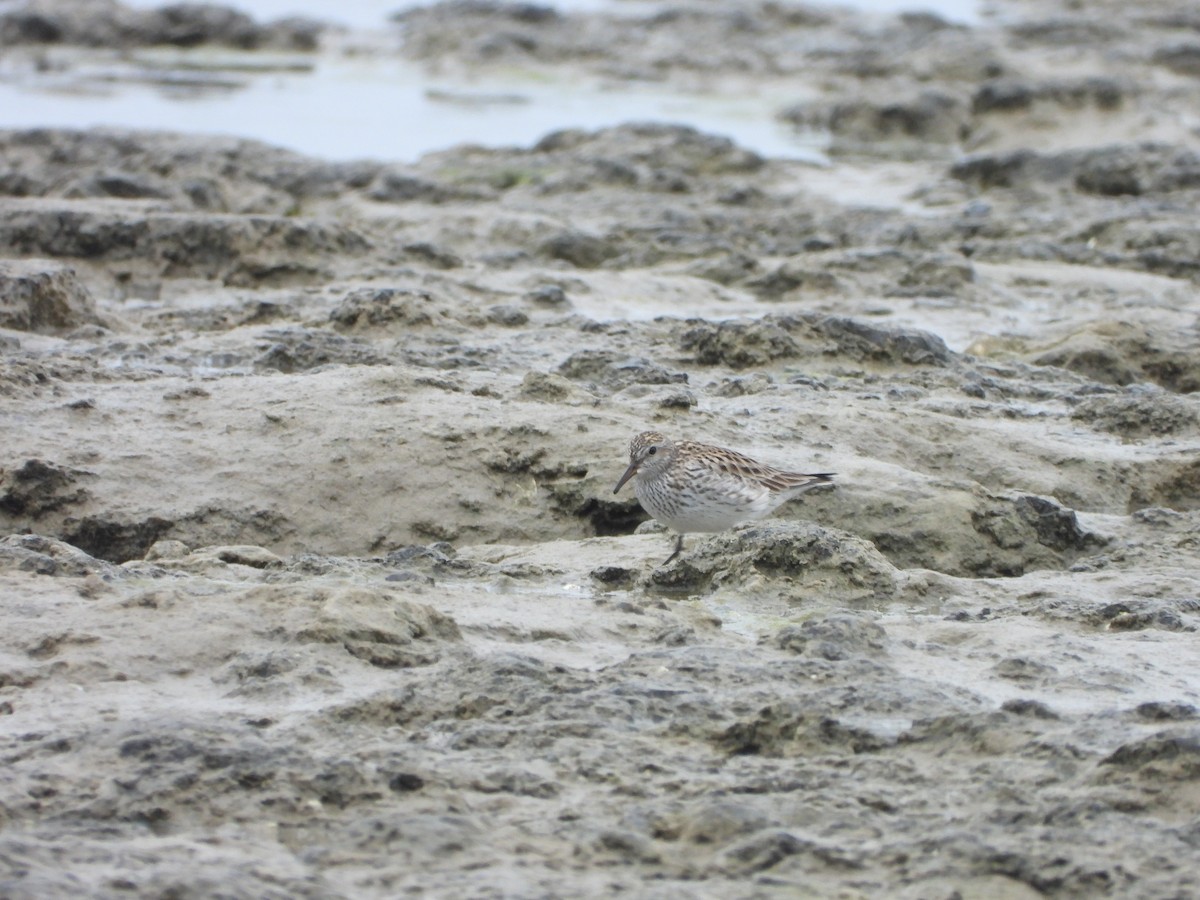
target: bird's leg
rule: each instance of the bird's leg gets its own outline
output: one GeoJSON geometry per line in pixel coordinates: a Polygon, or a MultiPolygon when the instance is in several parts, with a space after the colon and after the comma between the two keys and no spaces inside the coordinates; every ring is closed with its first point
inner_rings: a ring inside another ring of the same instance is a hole
{"type": "Polygon", "coordinates": [[[683,533],[678,534],[676,544],[674,550],[668,558],[660,565],[665,566],[674,560],[681,552],[683,548],[683,533]]]}

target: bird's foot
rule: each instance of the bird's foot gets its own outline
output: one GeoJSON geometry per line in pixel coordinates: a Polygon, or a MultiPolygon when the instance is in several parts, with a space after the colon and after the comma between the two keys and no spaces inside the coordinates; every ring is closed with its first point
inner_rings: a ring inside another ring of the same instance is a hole
{"type": "Polygon", "coordinates": [[[660,564],[660,567],[665,566],[672,562],[683,551],[683,536],[681,533],[677,538],[676,544],[674,550],[669,557],[660,564]]]}

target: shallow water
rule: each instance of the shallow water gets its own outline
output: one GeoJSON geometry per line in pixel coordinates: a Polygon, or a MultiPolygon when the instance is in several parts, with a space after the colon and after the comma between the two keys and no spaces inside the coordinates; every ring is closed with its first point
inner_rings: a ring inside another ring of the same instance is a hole
{"type": "MultiPolygon", "coordinates": [[[[133,53],[133,63],[100,55],[80,66],[77,51],[67,72],[55,75],[54,52],[45,54],[51,65],[0,64],[0,127],[120,127],[231,135],[257,139],[312,155],[339,160],[370,158],[412,162],[425,153],[467,143],[494,146],[528,146],[549,132],[565,128],[593,129],[630,121],[649,120],[682,124],[731,138],[740,145],[769,157],[822,161],[822,136],[798,133],[775,119],[777,109],[804,97],[803,84],[781,96],[730,85],[725,92],[688,93],[636,84],[601,84],[592,79],[543,81],[517,75],[503,82],[490,77],[486,84],[434,77],[387,54],[322,54],[315,57],[233,53],[223,50],[133,53]]],[[[247,0],[237,4],[260,22],[295,14],[336,21],[355,31],[374,30],[373,38],[351,35],[346,40],[387,41],[388,16],[400,6],[387,0],[362,0],[333,7],[315,0],[247,0]]],[[[977,5],[959,0],[939,0],[915,4],[908,0],[862,0],[854,6],[886,14],[916,6],[958,21],[974,20],[977,5]]],[[[591,0],[569,0],[562,8],[645,11],[645,5],[591,0]]],[[[135,0],[134,6],[155,6],[154,0],[135,0]]]]}
{"type": "Polygon", "coordinates": [[[797,135],[772,118],[773,102],[765,97],[691,95],[639,86],[614,89],[583,81],[550,83],[519,80],[483,85],[432,78],[397,60],[322,59],[308,72],[286,71],[238,75],[232,85],[226,76],[210,84],[138,83],[126,69],[96,65],[97,76],[87,91],[39,76],[0,83],[0,127],[121,127],[231,135],[256,139],[323,158],[342,160],[369,158],[410,162],[426,153],[466,143],[490,146],[528,146],[550,132],[564,128],[598,128],[630,121],[669,121],[728,136],[741,145],[768,156],[820,160],[819,137],[797,135]]]}
{"type": "MultiPolygon", "coordinates": [[[[228,4],[245,11],[256,19],[266,21],[287,16],[300,15],[339,23],[352,28],[376,27],[398,10],[430,4],[406,2],[399,0],[354,0],[333,5],[321,0],[237,0],[228,4]]],[[[970,23],[978,20],[980,5],[974,0],[846,0],[835,5],[876,13],[889,14],[912,10],[933,12],[951,21],[970,23]]],[[[571,11],[596,10],[633,12],[667,4],[646,2],[642,0],[552,0],[543,4],[571,11]]],[[[152,7],[161,5],[160,0],[126,0],[129,6],[152,7]]]]}

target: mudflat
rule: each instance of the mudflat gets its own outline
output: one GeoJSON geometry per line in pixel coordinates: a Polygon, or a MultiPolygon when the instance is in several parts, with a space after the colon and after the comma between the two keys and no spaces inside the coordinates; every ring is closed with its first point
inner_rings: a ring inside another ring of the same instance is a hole
{"type": "MultiPolygon", "coordinates": [[[[481,75],[510,68],[684,86],[805,83],[780,120],[827,134],[829,165],[763,157],[722,137],[662,122],[554,132],[526,148],[455,147],[411,163],[323,161],[244,139],[105,129],[0,130],[0,831],[0,895],[7,897],[641,897],[1176,898],[1200,894],[1200,286],[1200,20],[1190,2],[997,2],[979,25],[725,0],[643,15],[569,14],[531,5],[445,3],[404,14],[404,59],[481,75]],[[759,522],[689,541],[678,559],[628,491],[613,496],[633,435],[648,429],[721,445],[787,470],[836,473],[836,482],[759,522]]],[[[52,44],[58,60],[163,43],[321,54],[323,26],[295,19],[264,26],[208,6],[160,13],[43,2],[0,14],[0,35],[29,60],[52,44]]]]}

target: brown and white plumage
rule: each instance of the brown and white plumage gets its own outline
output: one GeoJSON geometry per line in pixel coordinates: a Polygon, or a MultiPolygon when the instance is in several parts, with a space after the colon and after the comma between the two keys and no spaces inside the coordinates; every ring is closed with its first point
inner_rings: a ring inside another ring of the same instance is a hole
{"type": "Polygon", "coordinates": [[[692,441],[673,441],[659,432],[644,432],[634,438],[630,446],[630,464],[614,488],[614,494],[628,481],[636,476],[634,491],[643,507],[658,521],[679,533],[675,550],[666,562],[670,562],[682,549],[683,535],[692,532],[720,532],[740,523],[764,517],[785,502],[814,487],[831,482],[832,473],[805,474],[785,471],[759,462],[732,450],[692,441]]]}

